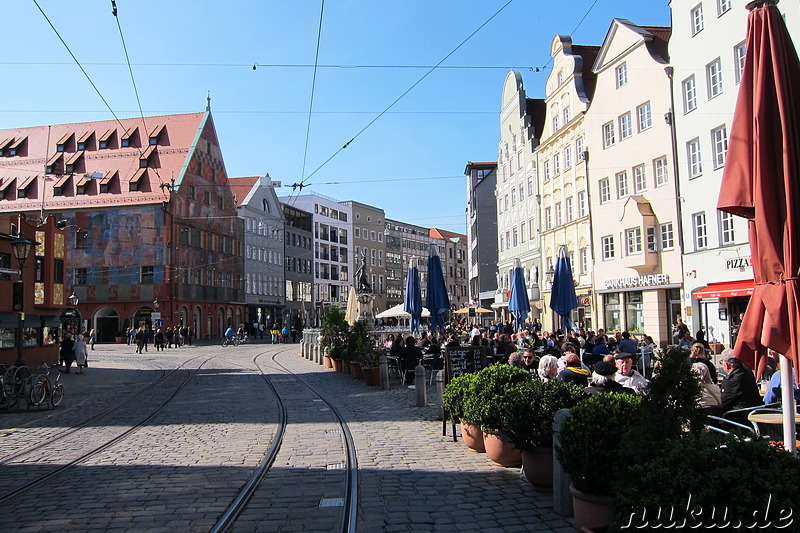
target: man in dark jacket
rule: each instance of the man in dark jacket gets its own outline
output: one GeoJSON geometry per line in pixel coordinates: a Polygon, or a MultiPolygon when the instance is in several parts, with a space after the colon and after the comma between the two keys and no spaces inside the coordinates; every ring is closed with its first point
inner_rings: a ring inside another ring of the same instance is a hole
{"type": "MultiPolygon", "coordinates": [[[[755,378],[751,369],[734,356],[733,351],[729,349],[722,353],[722,366],[727,375],[720,385],[722,401],[722,411],[726,412],[731,410],[757,406],[763,404],[755,378]]],[[[740,416],[735,421],[747,424],[746,416],[740,416]]]]}

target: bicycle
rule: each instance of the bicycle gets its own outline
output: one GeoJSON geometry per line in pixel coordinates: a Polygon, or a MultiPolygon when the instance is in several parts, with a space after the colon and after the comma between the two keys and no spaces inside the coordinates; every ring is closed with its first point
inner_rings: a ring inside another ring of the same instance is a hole
{"type": "Polygon", "coordinates": [[[30,379],[31,373],[30,369],[26,367],[18,367],[5,365],[3,374],[0,378],[0,383],[2,383],[2,387],[0,387],[0,408],[8,409],[16,406],[21,396],[23,396],[28,389],[26,387],[30,379]]]}
{"type": "Polygon", "coordinates": [[[55,407],[61,404],[64,396],[64,386],[60,382],[60,373],[58,373],[54,382],[51,382],[49,375],[51,367],[44,363],[45,374],[39,374],[31,377],[31,386],[27,398],[29,404],[38,406],[45,402],[45,400],[49,400],[50,406],[55,407]]]}
{"type": "Polygon", "coordinates": [[[230,345],[238,346],[240,343],[239,337],[235,335],[230,339],[227,338],[227,337],[223,339],[222,344],[223,347],[226,347],[230,345]]]}

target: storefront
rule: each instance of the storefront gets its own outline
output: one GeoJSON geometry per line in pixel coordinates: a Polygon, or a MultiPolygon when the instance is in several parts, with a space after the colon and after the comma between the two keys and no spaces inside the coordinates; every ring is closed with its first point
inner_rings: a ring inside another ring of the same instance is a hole
{"type": "Polygon", "coordinates": [[[604,288],[598,291],[600,326],[609,332],[630,331],[638,336],[644,334],[651,336],[658,345],[662,346],[671,343],[671,325],[680,312],[680,283],[671,283],[668,273],[641,276],[609,279],[604,282],[604,288]]]}
{"type": "Polygon", "coordinates": [[[712,283],[703,288],[696,290],[693,294],[694,299],[699,300],[699,324],[706,330],[709,341],[720,343],[731,348],[735,343],[737,333],[754,288],[754,279],[731,281],[712,283]]]}

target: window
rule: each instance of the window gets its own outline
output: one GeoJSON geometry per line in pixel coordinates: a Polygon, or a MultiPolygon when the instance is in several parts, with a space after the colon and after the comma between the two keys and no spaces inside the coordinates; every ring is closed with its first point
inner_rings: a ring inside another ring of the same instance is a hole
{"type": "Polygon", "coordinates": [[[627,177],[627,173],[624,171],[616,174],[616,179],[617,197],[621,198],[625,197],[629,195],[629,191],[627,177]]]}
{"type": "Polygon", "coordinates": [[[523,202],[525,197],[524,187],[521,183],[519,186],[519,198],[520,202],[523,202]]]}
{"type": "Polygon", "coordinates": [[[569,196],[565,201],[566,217],[567,222],[571,222],[574,218],[574,204],[573,197],[569,196]]]}
{"type": "Polygon", "coordinates": [[[607,148],[615,144],[614,127],[614,122],[608,122],[602,126],[603,144],[604,148],[607,148]]]}
{"type": "Polygon", "coordinates": [[[714,168],[718,169],[724,166],[728,145],[726,126],[723,125],[711,131],[711,136],[713,152],[713,158],[714,168]]]}
{"type": "Polygon", "coordinates": [[[729,213],[719,211],[720,222],[720,232],[721,244],[725,245],[734,243],[735,239],[734,234],[733,215],[729,213]]]}
{"type": "Polygon", "coordinates": [[[693,36],[700,32],[704,28],[703,13],[703,9],[701,3],[691,10],[691,28],[693,36]]]}
{"type": "Polygon", "coordinates": [[[694,178],[700,176],[702,173],[702,164],[699,139],[695,139],[687,142],[687,151],[689,170],[689,177],[694,178]]]}
{"type": "Polygon", "coordinates": [[[743,71],[746,53],[746,49],[745,42],[742,42],[734,47],[734,54],[735,76],[735,82],[738,84],[741,80],[742,73],[743,71]]]}
{"type": "Polygon", "coordinates": [[[581,161],[585,159],[584,138],[581,136],[576,139],[576,147],[577,161],[581,161]]]}
{"type": "Polygon", "coordinates": [[[563,223],[562,210],[562,206],[561,202],[556,202],[555,206],[556,226],[561,226],[563,223]]]}
{"type": "Polygon", "coordinates": [[[516,205],[516,190],[517,189],[513,188],[511,190],[511,205],[512,207],[516,205]]]}
{"type": "Polygon", "coordinates": [[[619,122],[620,140],[623,140],[631,136],[633,131],[632,128],[632,120],[631,113],[629,112],[619,117],[619,122]]]}
{"type": "Polygon", "coordinates": [[[731,9],[731,0],[717,0],[718,13],[718,17],[725,13],[731,9]]]}
{"type": "Polygon", "coordinates": [[[646,229],[647,245],[647,249],[648,253],[654,253],[658,252],[658,248],[656,232],[656,227],[647,227],[646,229]]]}
{"type": "Polygon", "coordinates": [[[682,82],[683,92],[683,99],[684,113],[688,113],[697,108],[696,89],[696,84],[694,74],[682,82]]]}
{"type": "Polygon", "coordinates": [[[614,247],[614,236],[606,236],[601,238],[602,248],[602,254],[603,260],[610,260],[614,259],[615,254],[614,247]]]}
{"type": "Polygon", "coordinates": [[[519,232],[520,238],[520,242],[524,243],[525,241],[525,224],[524,222],[520,224],[519,232]]]}
{"type": "Polygon", "coordinates": [[[611,200],[610,185],[609,178],[601,179],[599,183],[600,199],[601,204],[609,202],[611,200]]]}
{"type": "Polygon", "coordinates": [[[552,224],[552,208],[550,207],[546,207],[545,210],[545,227],[547,230],[552,229],[553,225],[552,224]]]}
{"type": "Polygon", "coordinates": [[[616,77],[617,89],[627,84],[628,80],[627,73],[627,66],[624,62],[623,64],[616,68],[615,73],[616,71],[616,77]]]}
{"type": "Polygon", "coordinates": [[[660,227],[661,239],[661,250],[668,250],[674,248],[674,239],[673,226],[671,222],[662,224],[660,227]]]}
{"type": "Polygon", "coordinates": [[[723,92],[722,78],[722,73],[721,62],[719,58],[718,58],[707,65],[706,69],[708,92],[709,99],[714,98],[723,92]]]}
{"type": "Polygon", "coordinates": [[[515,228],[513,229],[513,233],[512,240],[513,246],[517,246],[518,244],[518,232],[517,228],[515,228]]]}
{"type": "Polygon", "coordinates": [[[360,229],[359,227],[355,227],[354,230],[354,234],[355,238],[360,238],[360,229]]]}
{"type": "Polygon", "coordinates": [[[554,176],[555,176],[559,175],[561,171],[560,168],[560,154],[556,153],[558,154],[554,154],[553,159],[553,172],[554,176]]]}
{"type": "Polygon", "coordinates": [[[583,217],[587,215],[586,191],[580,191],[577,195],[578,213],[578,217],[583,217]]]}
{"type": "Polygon", "coordinates": [[[651,105],[649,101],[637,107],[638,129],[639,132],[649,129],[652,125],[652,120],[651,105]]]}
{"type": "Polygon", "coordinates": [[[528,190],[528,196],[533,196],[533,182],[534,181],[530,180],[527,182],[528,190]]]}
{"type": "Polygon", "coordinates": [[[634,189],[635,193],[639,193],[645,191],[647,187],[646,182],[645,169],[644,164],[637,166],[633,168],[634,185],[634,189]]]}
{"type": "Polygon", "coordinates": [[[553,131],[556,132],[559,128],[559,118],[558,111],[557,107],[554,106],[551,111],[553,115],[552,118],[552,123],[553,131]]]}
{"type": "Polygon", "coordinates": [[[668,182],[667,165],[667,160],[665,155],[661,157],[653,160],[653,164],[656,186],[660,186],[664,185],[668,182]]]}
{"type": "Polygon", "coordinates": [[[581,273],[585,274],[589,272],[589,257],[588,248],[585,247],[580,249],[581,273]]]}
{"type": "Polygon", "coordinates": [[[695,249],[699,250],[707,248],[708,244],[706,216],[704,212],[695,214],[692,216],[695,242],[695,249]]]}
{"type": "Polygon", "coordinates": [[[140,284],[152,284],[154,281],[154,266],[142,266],[140,272],[140,284]]]}
{"type": "Polygon", "coordinates": [[[550,179],[550,162],[551,161],[547,160],[544,163],[544,182],[548,182],[550,179]]]}
{"type": "Polygon", "coordinates": [[[568,123],[571,118],[571,113],[570,108],[569,106],[565,106],[563,110],[563,120],[565,125],[568,123]]]}
{"type": "Polygon", "coordinates": [[[573,150],[571,145],[567,145],[564,150],[564,165],[565,169],[568,169],[572,167],[572,156],[573,150]]]}
{"type": "Polygon", "coordinates": [[[642,234],[640,226],[635,228],[628,229],[625,231],[626,237],[627,251],[627,255],[633,255],[642,253],[642,234]]]}

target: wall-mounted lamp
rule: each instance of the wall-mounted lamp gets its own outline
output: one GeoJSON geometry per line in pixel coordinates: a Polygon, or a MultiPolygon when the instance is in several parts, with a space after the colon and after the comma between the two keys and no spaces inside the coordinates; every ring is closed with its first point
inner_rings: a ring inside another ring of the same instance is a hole
{"type": "Polygon", "coordinates": [[[686,276],[689,277],[696,278],[697,276],[697,271],[695,270],[691,270],[693,271],[686,272],[686,276]]]}
{"type": "Polygon", "coordinates": [[[79,298],[75,295],[74,290],[73,292],[68,298],[69,301],[73,308],[77,306],[79,302],[79,298]]]}

